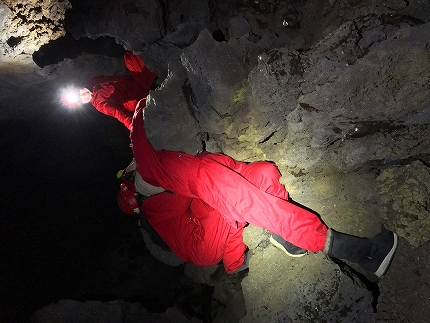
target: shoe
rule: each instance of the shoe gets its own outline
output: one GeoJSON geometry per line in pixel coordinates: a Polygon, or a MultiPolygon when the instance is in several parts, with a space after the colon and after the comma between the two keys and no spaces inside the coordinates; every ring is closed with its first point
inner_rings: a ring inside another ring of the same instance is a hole
{"type": "Polygon", "coordinates": [[[378,277],[382,277],[387,270],[394,255],[398,242],[398,238],[397,234],[388,230],[383,225],[381,232],[372,238],[368,239],[354,236],[338,232],[334,230],[330,229],[328,251],[329,256],[340,259],[345,259],[358,264],[365,269],[373,273],[378,277]]]}
{"type": "Polygon", "coordinates": [[[376,250],[372,253],[368,257],[374,261],[369,261],[368,265],[367,265],[374,274],[379,277],[383,276],[387,270],[390,264],[393,257],[398,244],[398,238],[397,234],[388,230],[384,227],[382,227],[382,231],[378,235],[368,240],[377,246],[376,250]]]}
{"type": "Polygon", "coordinates": [[[298,247],[290,243],[285,240],[280,236],[275,234],[272,234],[270,238],[270,242],[276,247],[291,257],[301,257],[307,254],[309,252],[306,250],[298,247]]]}

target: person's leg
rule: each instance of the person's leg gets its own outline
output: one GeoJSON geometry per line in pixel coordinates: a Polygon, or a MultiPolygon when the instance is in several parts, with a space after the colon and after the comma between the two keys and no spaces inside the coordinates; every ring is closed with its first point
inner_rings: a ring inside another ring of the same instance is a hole
{"type": "MultiPolygon", "coordinates": [[[[219,211],[229,223],[240,222],[247,222],[266,229],[299,247],[314,252],[323,251],[327,241],[327,228],[315,214],[294,204],[261,191],[242,176],[231,169],[208,158],[203,157],[197,162],[194,157],[181,158],[181,154],[171,160],[166,156],[160,159],[147,141],[144,131],[142,113],[141,109],[136,109],[131,136],[133,152],[137,163],[137,170],[142,174],[148,166],[148,159],[154,158],[153,175],[157,175],[160,186],[164,186],[163,181],[167,184],[166,188],[188,196],[200,198],[210,206],[219,211]],[[179,162],[182,166],[181,171],[175,171],[175,165],[179,162]]],[[[397,236],[390,232],[393,237],[393,241],[387,254],[390,261],[397,245],[397,236]]],[[[374,244],[382,246],[384,239],[374,238],[374,244]]],[[[345,244],[351,246],[357,241],[349,238],[345,244]]],[[[332,256],[341,257],[341,254],[335,255],[332,251],[332,256]]],[[[381,261],[386,263],[386,257],[381,261]]],[[[332,249],[328,248],[328,253],[332,249]]],[[[381,272],[378,267],[377,272],[381,272]]]]}
{"type": "Polygon", "coordinates": [[[328,233],[327,228],[316,215],[305,209],[261,191],[241,176],[235,173],[211,163],[207,164],[203,163],[199,171],[199,180],[197,184],[198,193],[210,206],[211,202],[225,216],[230,216],[237,221],[246,222],[266,229],[299,247],[313,252],[326,251],[330,256],[341,259],[345,259],[355,262],[367,270],[372,272],[379,277],[385,273],[397,247],[397,234],[384,229],[381,233],[370,239],[347,235],[331,230],[331,236],[327,238],[328,233]]]}
{"type": "Polygon", "coordinates": [[[195,184],[197,193],[201,199],[220,212],[229,221],[247,222],[266,229],[299,247],[313,252],[322,251],[326,242],[327,228],[314,213],[262,191],[256,187],[239,174],[224,166],[208,159],[203,158],[198,174],[198,180],[195,184]]]}
{"type": "MultiPolygon", "coordinates": [[[[288,193],[283,185],[279,182],[281,175],[275,163],[264,161],[258,161],[245,165],[240,172],[248,181],[261,190],[267,193],[285,200],[288,200],[288,193]]],[[[289,256],[294,257],[301,257],[308,254],[307,250],[298,247],[287,241],[279,235],[272,233],[270,241],[274,246],[289,256]]]]}
{"type": "Polygon", "coordinates": [[[288,200],[288,193],[284,185],[280,183],[281,175],[277,167],[274,163],[266,161],[257,161],[245,165],[239,172],[242,176],[252,184],[261,190],[269,194],[284,200],[288,200]]]}

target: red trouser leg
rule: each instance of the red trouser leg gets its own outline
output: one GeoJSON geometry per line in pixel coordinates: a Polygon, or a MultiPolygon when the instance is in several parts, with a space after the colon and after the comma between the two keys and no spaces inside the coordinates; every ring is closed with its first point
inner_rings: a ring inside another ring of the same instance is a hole
{"type": "Polygon", "coordinates": [[[286,240],[301,248],[314,252],[320,251],[324,249],[327,233],[327,228],[315,214],[284,200],[263,192],[237,173],[226,167],[208,158],[202,158],[201,165],[198,174],[198,179],[195,184],[196,194],[209,205],[216,209],[229,221],[247,222],[256,226],[261,227],[281,236],[286,240]]]}
{"type": "Polygon", "coordinates": [[[256,161],[246,165],[239,173],[244,177],[252,184],[261,190],[271,195],[275,196],[284,200],[288,200],[288,193],[285,188],[283,184],[279,182],[281,176],[279,171],[276,165],[270,162],[266,161],[256,161]]]}

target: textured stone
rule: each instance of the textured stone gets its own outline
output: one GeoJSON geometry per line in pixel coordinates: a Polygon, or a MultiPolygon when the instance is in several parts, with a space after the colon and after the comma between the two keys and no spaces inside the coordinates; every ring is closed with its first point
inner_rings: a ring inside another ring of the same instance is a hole
{"type": "Polygon", "coordinates": [[[221,133],[225,131],[221,125],[221,121],[226,115],[230,114],[233,106],[241,100],[240,92],[243,87],[246,75],[244,67],[242,63],[228,44],[224,42],[216,42],[208,30],[203,30],[193,45],[186,48],[181,55],[181,62],[186,69],[195,100],[194,104],[197,109],[196,114],[198,120],[203,130],[213,133],[221,133]]]}
{"type": "Polygon", "coordinates": [[[150,44],[161,38],[165,35],[166,31],[162,16],[163,10],[161,3],[157,0],[151,0],[143,2],[138,2],[130,0],[110,0],[99,3],[95,1],[88,4],[90,8],[86,8],[81,11],[73,11],[69,17],[68,24],[68,28],[72,35],[77,39],[84,37],[95,38],[103,36],[108,36],[112,37],[126,49],[140,51],[150,44]]]}
{"type": "Polygon", "coordinates": [[[148,137],[155,149],[166,149],[171,150],[184,151],[191,154],[195,154],[203,150],[203,138],[198,135],[202,132],[194,115],[197,109],[192,105],[193,101],[193,94],[188,89],[191,87],[187,83],[186,73],[179,61],[169,63],[169,74],[157,90],[151,92],[147,99],[147,104],[145,110],[146,129],[148,137]]]}
{"type": "Polygon", "coordinates": [[[374,322],[372,304],[372,293],[353,275],[347,270],[343,271],[321,254],[315,254],[297,258],[289,257],[271,245],[262,253],[257,253],[251,260],[251,269],[248,276],[243,280],[243,285],[247,309],[247,313],[240,323],[261,322],[325,322],[374,322]]]}
{"type": "Polygon", "coordinates": [[[130,303],[123,301],[102,302],[98,301],[91,301],[81,302],[69,299],[67,300],[62,300],[55,304],[52,304],[41,309],[35,313],[32,318],[32,322],[37,323],[65,323],[69,322],[82,323],[86,322],[99,323],[111,322],[112,323],[136,323],[140,322],[153,323],[201,323],[202,321],[195,318],[189,318],[177,308],[168,308],[165,313],[150,313],[138,303],[130,303]]]}
{"type": "Polygon", "coordinates": [[[430,171],[428,166],[419,161],[415,161],[410,164],[400,167],[394,167],[383,170],[376,180],[378,184],[377,188],[381,205],[382,216],[389,224],[391,228],[413,245],[417,247],[426,243],[430,240],[430,213],[428,206],[430,203],[430,171]]]}
{"type": "Polygon", "coordinates": [[[25,0],[17,2],[13,0],[3,0],[0,6],[0,72],[5,73],[9,73],[13,72],[24,73],[32,72],[36,66],[32,59],[32,54],[36,51],[43,45],[64,35],[65,34],[64,19],[65,13],[67,9],[72,8],[68,0],[45,0],[41,1],[31,0],[25,0]]]}

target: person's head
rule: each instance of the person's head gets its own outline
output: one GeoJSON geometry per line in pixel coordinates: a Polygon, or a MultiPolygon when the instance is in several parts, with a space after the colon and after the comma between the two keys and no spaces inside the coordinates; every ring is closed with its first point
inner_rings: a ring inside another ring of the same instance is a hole
{"type": "Polygon", "coordinates": [[[92,92],[87,88],[80,88],[79,90],[79,94],[80,100],[82,104],[85,104],[90,102],[92,97],[92,92]]]}
{"type": "Polygon", "coordinates": [[[62,101],[66,106],[74,108],[78,107],[81,104],[85,104],[90,102],[92,97],[92,92],[87,88],[68,87],[66,90],[64,90],[61,97],[62,101]]]}

